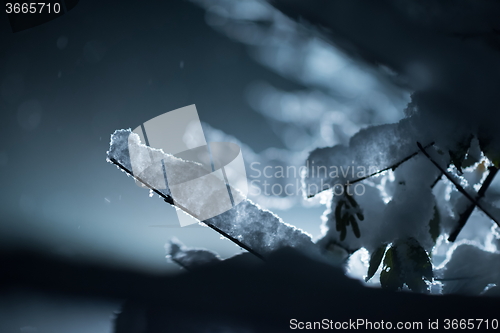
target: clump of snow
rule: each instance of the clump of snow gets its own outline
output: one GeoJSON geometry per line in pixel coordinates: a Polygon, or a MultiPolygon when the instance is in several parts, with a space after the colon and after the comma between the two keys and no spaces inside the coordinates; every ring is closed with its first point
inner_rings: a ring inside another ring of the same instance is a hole
{"type": "Polygon", "coordinates": [[[191,248],[184,246],[178,239],[174,238],[165,246],[167,253],[167,257],[174,262],[187,269],[191,269],[200,266],[217,262],[221,261],[221,258],[214,252],[205,249],[191,248]]]}
{"type": "Polygon", "coordinates": [[[422,141],[424,145],[431,143],[430,139],[423,137],[414,129],[413,118],[406,118],[397,123],[369,127],[361,130],[352,137],[348,147],[340,145],[326,148],[320,148],[311,152],[306,162],[307,172],[303,175],[304,179],[305,193],[310,197],[326,189],[332,188],[339,184],[343,185],[368,176],[374,173],[397,165],[418,152],[417,142],[422,141]]]}
{"type": "Polygon", "coordinates": [[[382,241],[387,243],[399,238],[405,238],[412,237],[418,241],[426,250],[431,250],[433,243],[429,228],[429,223],[434,214],[435,199],[432,192],[431,185],[439,175],[439,170],[434,167],[424,156],[418,155],[413,159],[400,166],[394,173],[395,177],[394,183],[395,187],[391,200],[385,208],[381,223],[379,227],[384,231],[384,238],[382,241]]]}
{"type": "MultiPolygon", "coordinates": [[[[349,229],[345,241],[339,240],[339,234],[335,227],[336,223],[334,212],[342,193],[333,188],[331,204],[324,216],[325,236],[319,243],[327,243],[333,240],[348,249],[354,251],[362,247],[373,250],[383,243],[391,243],[398,239],[412,237],[416,239],[425,249],[430,250],[433,244],[429,230],[429,223],[434,213],[435,200],[431,187],[432,183],[439,177],[440,172],[422,153],[415,156],[399,166],[392,175],[386,174],[378,178],[384,180],[384,186],[380,186],[381,182],[375,182],[368,180],[358,184],[359,190],[355,192],[352,184],[350,190],[363,212],[365,219],[359,222],[361,237],[357,239],[349,229]],[[387,204],[384,200],[385,195],[391,197],[387,204]]],[[[309,160],[326,166],[337,165],[339,160],[343,160],[346,168],[349,156],[357,161],[375,164],[382,169],[417,151],[416,145],[412,144],[411,140],[399,142],[399,137],[403,135],[402,131],[397,137],[394,131],[388,131],[394,135],[377,142],[385,147],[390,152],[378,155],[378,149],[371,147],[372,152],[355,143],[353,147],[345,148],[334,147],[329,152],[325,149],[313,152],[309,160]],[[339,154],[329,154],[333,151],[339,154]]],[[[352,173],[346,176],[324,180],[341,184],[352,178],[352,173]]],[[[318,179],[305,178],[306,185],[318,179]]],[[[381,138],[385,131],[388,127],[379,129],[381,138]]],[[[446,157],[435,156],[438,161],[446,157]]],[[[371,134],[378,133],[375,129],[371,134]]],[[[396,123],[391,127],[397,127],[396,123]]]]}
{"type": "Polygon", "coordinates": [[[116,130],[111,136],[110,143],[110,147],[107,153],[108,161],[110,159],[114,159],[124,167],[131,171],[132,169],[128,145],[128,139],[131,133],[132,133],[131,129],[122,129],[120,130],[116,130]]]}
{"type": "MultiPolygon", "coordinates": [[[[217,228],[227,235],[247,246],[259,255],[263,256],[270,252],[286,246],[293,247],[317,254],[316,246],[312,241],[310,235],[295,227],[285,223],[277,216],[268,210],[262,209],[247,198],[223,213],[202,221],[217,228]]],[[[111,138],[110,148],[108,152],[108,161],[114,160],[125,167],[130,168],[136,178],[150,188],[163,190],[165,195],[170,195],[168,186],[164,180],[164,174],[161,169],[150,167],[151,163],[163,161],[168,174],[175,176],[179,183],[185,178],[192,179],[206,174],[207,170],[197,163],[177,158],[160,150],[149,147],[141,143],[138,135],[127,130],[119,130],[114,133],[111,138]],[[129,150],[134,150],[134,156],[138,161],[131,163],[129,150]],[[136,170],[140,172],[136,176],[136,170]]],[[[179,200],[175,199],[176,206],[184,210],[190,215],[194,212],[184,207],[196,207],[196,203],[200,201],[200,194],[204,197],[211,196],[215,198],[219,195],[216,189],[211,192],[202,192],[186,186],[186,191],[192,190],[179,200]]],[[[216,200],[210,202],[212,207],[216,200]]]]}
{"type": "Polygon", "coordinates": [[[500,252],[490,252],[485,250],[476,244],[471,243],[464,241],[456,245],[449,251],[448,258],[439,268],[436,273],[443,282],[443,293],[448,294],[481,295],[490,284],[500,285],[500,272],[497,267],[500,267],[500,252]]]}
{"type": "Polygon", "coordinates": [[[226,212],[207,220],[206,222],[217,227],[227,233],[231,236],[243,242],[259,254],[265,255],[273,251],[286,246],[292,247],[306,251],[316,253],[316,247],[312,241],[311,236],[300,229],[284,222],[278,216],[267,210],[261,208],[256,204],[247,199],[226,212]]]}

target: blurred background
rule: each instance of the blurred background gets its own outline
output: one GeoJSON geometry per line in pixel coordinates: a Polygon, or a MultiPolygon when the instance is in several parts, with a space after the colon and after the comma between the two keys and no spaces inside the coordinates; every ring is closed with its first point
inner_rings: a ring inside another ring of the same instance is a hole
{"type": "MultiPolygon", "coordinates": [[[[164,243],[175,236],[188,246],[209,248],[226,258],[242,250],[210,229],[199,226],[180,228],[174,209],[155,196],[151,196],[105,160],[110,135],[116,129],[133,128],[157,115],[195,103],[209,141],[232,141],[242,145],[249,182],[255,173],[248,166],[257,161],[261,169],[267,166],[301,166],[311,149],[347,142],[350,136],[368,125],[399,121],[409,100],[409,92],[393,83],[389,69],[370,66],[347,56],[322,38],[321,31],[291,21],[265,2],[256,0],[154,1],[81,0],[76,7],[61,17],[42,25],[13,34],[4,10],[0,14],[0,187],[0,245],[4,251],[20,248],[28,248],[78,261],[92,261],[112,266],[127,267],[149,272],[178,272],[179,268],[165,259],[164,243]]],[[[90,304],[20,291],[0,301],[0,332],[110,332],[110,317],[120,304],[90,304]]],[[[305,201],[296,187],[297,195],[251,194],[250,198],[279,215],[286,222],[301,228],[316,238],[320,236],[321,215],[325,209],[319,199],[305,201]]],[[[298,177],[290,177],[271,181],[296,183],[298,177]]]]}

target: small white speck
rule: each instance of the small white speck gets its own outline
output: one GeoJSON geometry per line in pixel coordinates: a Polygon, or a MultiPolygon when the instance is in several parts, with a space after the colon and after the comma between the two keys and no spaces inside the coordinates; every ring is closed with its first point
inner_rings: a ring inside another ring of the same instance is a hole
{"type": "Polygon", "coordinates": [[[110,200],[108,198],[104,198],[104,200],[108,203],[110,203],[110,200]]]}

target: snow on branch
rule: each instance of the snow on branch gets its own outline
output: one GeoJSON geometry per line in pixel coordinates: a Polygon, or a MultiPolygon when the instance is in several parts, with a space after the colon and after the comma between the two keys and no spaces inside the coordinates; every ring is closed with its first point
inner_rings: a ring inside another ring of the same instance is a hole
{"type": "Polygon", "coordinates": [[[167,257],[171,260],[187,270],[191,270],[192,269],[206,264],[215,263],[221,261],[220,257],[215,253],[211,251],[204,249],[198,249],[188,248],[181,243],[178,239],[175,238],[170,240],[170,241],[165,247],[168,254],[167,257]]]}
{"type": "Polygon", "coordinates": [[[415,142],[418,136],[411,118],[406,118],[397,123],[369,127],[360,131],[352,137],[348,147],[340,145],[317,149],[311,152],[306,162],[306,171],[303,175],[303,183],[307,197],[312,197],[325,190],[358,182],[386,171],[397,167],[418,154],[418,150],[415,149],[415,142]]]}
{"type": "MultiPolygon", "coordinates": [[[[309,234],[291,225],[284,223],[278,216],[267,210],[261,208],[250,200],[245,199],[231,209],[221,214],[200,222],[213,229],[239,246],[262,259],[270,252],[286,246],[294,247],[312,253],[317,253],[318,251],[309,234]]],[[[169,188],[162,179],[163,175],[151,168],[144,166],[149,172],[142,172],[138,177],[132,170],[129,151],[130,143],[137,152],[134,156],[138,156],[144,159],[143,164],[163,161],[165,168],[175,168],[174,172],[181,174],[187,169],[196,170],[196,163],[177,158],[160,150],[149,147],[141,143],[139,136],[129,130],[117,130],[111,137],[110,148],[108,152],[108,161],[114,164],[148,188],[152,190],[170,204],[174,205],[174,201],[170,194],[169,188]],[[163,184],[163,188],[157,188],[154,184],[163,184]]],[[[175,205],[189,214],[192,213],[176,201],[175,205]]]]}
{"type": "MultiPolygon", "coordinates": [[[[479,208],[490,218],[498,225],[500,226],[500,222],[491,214],[475,199],[471,195],[450,175],[433,159],[419,142],[417,142],[417,145],[422,152],[455,186],[459,192],[463,194],[471,203],[479,208]]],[[[482,187],[480,191],[477,196],[477,200],[481,198],[491,182],[496,173],[495,168],[489,171],[491,176],[487,178],[488,181],[484,183],[485,187],[482,187]]],[[[458,234],[459,229],[457,233],[456,231],[449,237],[454,240],[458,234]]],[[[472,209],[471,213],[475,206],[471,206],[473,207],[467,209],[472,209]]]]}

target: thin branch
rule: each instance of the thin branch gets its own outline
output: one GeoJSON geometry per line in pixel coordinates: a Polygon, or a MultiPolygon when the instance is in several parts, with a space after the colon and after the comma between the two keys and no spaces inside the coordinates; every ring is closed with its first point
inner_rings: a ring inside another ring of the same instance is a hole
{"type": "Polygon", "coordinates": [[[435,281],[453,281],[468,280],[475,279],[480,277],[482,276],[476,275],[468,277],[463,277],[445,278],[434,278],[435,281]]]}
{"type": "Polygon", "coordinates": [[[161,197],[167,202],[172,205],[174,205],[174,203],[173,198],[165,194],[151,186],[145,181],[143,180],[139,177],[135,175],[128,169],[121,164],[115,159],[113,158],[109,158],[109,162],[110,161],[135,179],[139,181],[151,190],[153,191],[161,197]]]}
{"type": "MultiPolygon", "coordinates": [[[[416,151],[403,159],[394,164],[383,169],[377,171],[369,175],[359,178],[347,183],[343,186],[347,186],[364,180],[372,177],[378,174],[380,174],[390,169],[394,170],[400,165],[417,155],[418,155],[419,151],[416,151]]],[[[312,195],[308,195],[308,199],[323,191],[331,188],[328,184],[328,186],[324,188],[319,192],[316,193],[312,195]]],[[[434,142],[432,142],[425,146],[425,148],[431,147],[430,146],[434,145],[434,142]]]]}
{"type": "MultiPolygon", "coordinates": [[[[353,184],[381,173],[386,171],[390,169],[394,170],[400,165],[417,155],[418,155],[418,151],[415,152],[409,155],[400,161],[390,166],[373,173],[367,176],[362,177],[350,182],[350,184],[353,184]]],[[[431,146],[435,143],[433,142],[425,146],[426,148],[431,146]]]]}
{"type": "MultiPolygon", "coordinates": [[[[161,192],[150,185],[145,181],[139,177],[135,175],[129,170],[121,164],[114,158],[109,158],[110,161],[128,174],[132,176],[157,194],[164,199],[164,201],[170,204],[178,207],[186,212],[191,215],[194,216],[189,210],[182,206],[177,203],[175,203],[172,197],[161,192]]],[[[261,259],[265,261],[265,259],[262,255],[251,248],[247,245],[223,231],[214,225],[210,223],[206,221],[200,221],[226,238],[230,240],[236,244],[250,253],[261,259]]]]}
{"type": "Polygon", "coordinates": [[[440,174],[431,185],[431,189],[433,189],[435,186],[441,179],[443,175],[443,173],[440,173],[440,174]]]}
{"type": "Polygon", "coordinates": [[[426,152],[424,147],[418,142],[417,141],[417,145],[424,155],[443,173],[455,186],[460,193],[461,193],[479,208],[491,219],[499,226],[500,226],[500,224],[487,210],[483,208],[481,204],[477,201],[467,192],[465,190],[455,179],[451,176],[426,152]]]}
{"type": "MultiPolygon", "coordinates": [[[[454,242],[461,231],[465,225],[476,206],[476,203],[471,203],[464,212],[460,214],[459,220],[457,226],[450,235],[448,239],[449,242],[454,242]]],[[[491,184],[498,171],[498,168],[492,166],[488,168],[489,170],[488,176],[487,176],[477,194],[476,201],[478,201],[484,196],[486,191],[491,184]]]]}

